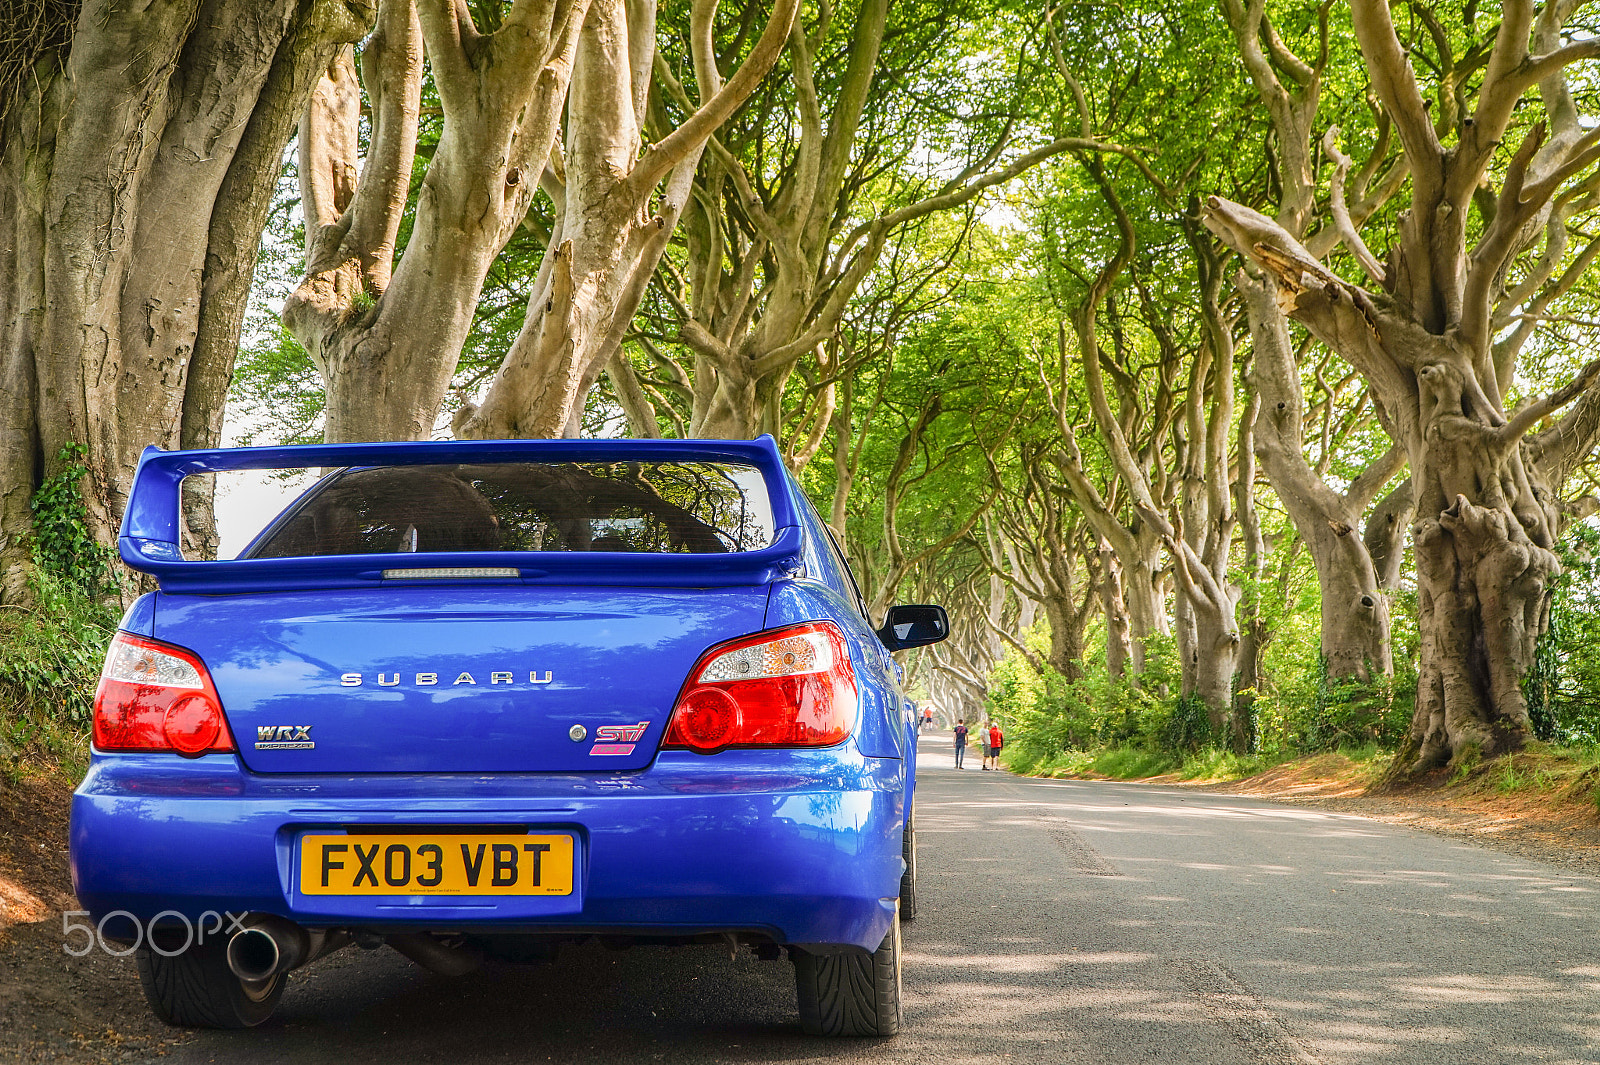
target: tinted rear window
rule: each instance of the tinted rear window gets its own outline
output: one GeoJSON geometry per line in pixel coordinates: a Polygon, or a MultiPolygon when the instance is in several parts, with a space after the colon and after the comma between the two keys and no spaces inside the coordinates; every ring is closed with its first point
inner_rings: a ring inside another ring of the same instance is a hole
{"type": "Polygon", "coordinates": [[[746,465],[710,462],[618,462],[614,463],[511,463],[472,465],[426,465],[354,468],[330,474],[289,509],[243,557],[271,558],[373,553],[464,551],[611,551],[657,553],[720,553],[755,550],[771,545],[774,533],[771,507],[760,471],[746,465]]]}

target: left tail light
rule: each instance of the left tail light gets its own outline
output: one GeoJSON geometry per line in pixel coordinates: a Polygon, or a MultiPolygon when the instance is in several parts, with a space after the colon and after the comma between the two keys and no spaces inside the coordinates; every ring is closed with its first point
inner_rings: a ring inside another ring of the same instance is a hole
{"type": "Polygon", "coordinates": [[[842,742],[850,733],[858,702],[857,687],[843,634],[832,622],[812,622],[748,636],[710,648],[697,662],[675,706],[662,746],[710,754],[732,747],[825,747],[842,742]]]}
{"type": "Polygon", "coordinates": [[[166,750],[193,757],[212,751],[232,751],[236,748],[225,720],[213,682],[201,658],[187,649],[119,631],[110,646],[94,702],[93,738],[95,746],[103,751],[166,750]]]}

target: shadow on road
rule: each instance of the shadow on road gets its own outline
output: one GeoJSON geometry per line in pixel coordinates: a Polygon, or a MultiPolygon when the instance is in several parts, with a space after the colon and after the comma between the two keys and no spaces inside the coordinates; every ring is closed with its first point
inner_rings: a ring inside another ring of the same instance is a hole
{"type": "Polygon", "coordinates": [[[1295,1063],[1600,1062],[1600,970],[1585,946],[1600,900],[1591,879],[1350,816],[1139,786],[1043,781],[949,768],[926,753],[918,790],[923,913],[906,931],[906,1034],[893,1041],[814,1041],[799,1034],[790,966],[711,948],[570,949],[548,967],[493,966],[454,981],[423,972],[391,952],[344,951],[298,974],[277,1016],[250,1033],[202,1033],[168,1059],[175,1062],[774,1062],[778,1061],[1295,1063]]]}

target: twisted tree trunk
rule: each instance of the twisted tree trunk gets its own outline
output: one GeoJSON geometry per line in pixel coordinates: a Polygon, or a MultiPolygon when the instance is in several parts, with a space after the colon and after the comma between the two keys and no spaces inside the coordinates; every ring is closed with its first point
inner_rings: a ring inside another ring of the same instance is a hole
{"type": "Polygon", "coordinates": [[[725,85],[719,72],[712,25],[717,4],[703,0],[693,5],[693,65],[703,103],[676,129],[654,128],[655,142],[641,154],[655,60],[655,3],[594,0],[577,47],[567,107],[567,125],[561,173],[547,172],[543,183],[557,206],[557,220],[524,325],[480,402],[464,406],[452,423],[459,437],[576,436],[585,400],[597,377],[615,358],[691,192],[695,171],[708,139],[757,86],[781,54],[799,5],[797,0],[776,0],[760,39],[725,85]]]}
{"type": "Polygon", "coordinates": [[[1346,210],[1336,176],[1330,223],[1375,290],[1351,283],[1331,272],[1282,225],[1236,203],[1213,197],[1206,207],[1206,223],[1271,280],[1277,304],[1363,374],[1384,425],[1408,456],[1416,517],[1411,536],[1418,574],[1421,657],[1417,703],[1408,745],[1394,763],[1397,776],[1472,756],[1514,749],[1530,734],[1522,685],[1547,613],[1550,579],[1560,571],[1553,549],[1562,522],[1559,493],[1566,470],[1595,446],[1600,362],[1591,363],[1566,386],[1510,412],[1506,403],[1521,347],[1533,330],[1518,308],[1544,308],[1573,284],[1572,270],[1556,276],[1567,243],[1565,216],[1576,199],[1571,181],[1600,162],[1600,128],[1585,128],[1562,72],[1570,63],[1600,57],[1600,42],[1591,37],[1563,44],[1562,23],[1575,5],[1506,3],[1492,43],[1473,64],[1483,72],[1473,100],[1448,54],[1440,57],[1444,78],[1460,77],[1446,113],[1430,116],[1406,48],[1397,37],[1386,0],[1351,0],[1352,23],[1375,95],[1399,138],[1411,184],[1411,206],[1400,216],[1387,264],[1371,254],[1346,210]],[[1489,169],[1523,97],[1537,86],[1545,119],[1523,133],[1495,193],[1489,169]],[[1542,234],[1545,246],[1526,261],[1522,281],[1507,290],[1512,265],[1542,234]],[[1535,438],[1529,432],[1579,398],[1579,407],[1535,438]]]}
{"type": "MultiPolygon", "coordinates": [[[[1094,582],[1106,626],[1107,652],[1106,664],[1108,676],[1117,679],[1125,678],[1136,653],[1142,656],[1142,643],[1136,643],[1132,635],[1120,561],[1107,540],[1098,536],[1091,564],[1098,572],[1094,582]]],[[[1142,670],[1137,664],[1132,671],[1136,674],[1142,670]]]]}
{"type": "MultiPolygon", "coordinates": [[[[28,499],[70,442],[87,446],[89,471],[82,488],[94,536],[105,544],[113,540],[139,453],[146,445],[215,444],[248,286],[283,147],[317,70],[339,46],[364,34],[373,13],[365,4],[332,0],[197,0],[148,6],[96,1],[32,55],[35,75],[15,98],[0,105],[0,340],[5,400],[0,406],[0,598],[9,601],[26,595],[31,527],[28,499]]],[[[215,543],[204,492],[192,496],[186,547],[203,552],[215,543]]]]}
{"type": "MultiPolygon", "coordinates": [[[[1178,580],[1180,619],[1187,615],[1189,643],[1180,642],[1184,694],[1199,698],[1207,708],[1213,738],[1227,735],[1233,700],[1233,681],[1241,644],[1236,609],[1242,590],[1230,580],[1229,571],[1237,513],[1234,508],[1228,442],[1233,423],[1235,351],[1232,324],[1222,310],[1223,261],[1229,255],[1194,221],[1184,226],[1198,268],[1202,331],[1201,348],[1194,358],[1184,409],[1187,437],[1181,504],[1183,528],[1166,535],[1178,580]]],[[[1148,316],[1165,351],[1176,348],[1159,311],[1148,316]]]]}
{"type": "Polygon", "coordinates": [[[1300,371],[1271,279],[1240,274],[1236,282],[1248,309],[1254,352],[1251,380],[1263,409],[1254,445],[1278,497],[1311,553],[1321,593],[1321,649],[1329,677],[1370,680],[1393,673],[1388,597],[1383,592],[1368,545],[1359,533],[1362,512],[1375,494],[1402,466],[1405,454],[1396,447],[1340,492],[1328,486],[1305,458],[1300,371]]]}
{"type": "MultiPolygon", "coordinates": [[[[1245,304],[1254,350],[1250,382],[1262,408],[1253,448],[1296,531],[1310,548],[1321,594],[1321,649],[1329,677],[1367,681],[1392,673],[1389,606],[1375,567],[1365,541],[1354,534],[1364,509],[1403,463],[1403,451],[1388,452],[1341,491],[1331,487],[1307,458],[1303,429],[1304,401],[1299,364],[1289,337],[1287,319],[1268,283],[1241,272],[1236,284],[1245,304]]],[[[1319,55],[1312,63],[1292,54],[1266,18],[1264,4],[1224,0],[1223,11],[1237,42],[1244,67],[1268,115],[1279,154],[1276,223],[1299,240],[1312,226],[1318,196],[1315,128],[1328,53],[1327,11],[1319,22],[1319,55]]],[[[1354,230],[1395,193],[1407,171],[1402,160],[1379,176],[1393,135],[1386,116],[1380,115],[1377,143],[1367,164],[1353,177],[1352,202],[1344,210],[1342,224],[1354,230]]],[[[1334,129],[1322,141],[1323,155],[1335,162],[1332,196],[1335,203],[1345,203],[1345,182],[1353,163],[1338,150],[1334,129]]],[[[1312,255],[1324,255],[1342,240],[1341,221],[1324,225],[1310,240],[1312,255]]]]}
{"type": "Polygon", "coordinates": [[[1412,530],[1418,578],[1421,661],[1412,743],[1401,764],[1408,768],[1431,768],[1471,750],[1490,755],[1519,746],[1530,730],[1521,687],[1548,610],[1548,582],[1561,571],[1553,549],[1561,521],[1550,455],[1555,450],[1568,462],[1571,452],[1592,447],[1594,428],[1534,457],[1525,434],[1539,422],[1586,392],[1600,377],[1600,361],[1590,364],[1571,384],[1507,417],[1478,375],[1488,351],[1468,345],[1460,328],[1438,335],[1425,330],[1394,299],[1344,283],[1325,270],[1268,220],[1226,201],[1212,201],[1211,219],[1270,270],[1289,310],[1371,377],[1409,455],[1419,519],[1412,530]]]}
{"type": "MultiPolygon", "coordinates": [[[[1115,477],[1103,494],[1090,479],[1074,428],[1067,416],[1065,375],[1067,335],[1064,324],[1058,334],[1064,372],[1059,389],[1049,389],[1048,394],[1063,447],[1050,457],[1098,542],[1101,602],[1108,621],[1108,663],[1114,676],[1122,676],[1129,668],[1136,678],[1148,669],[1151,638],[1171,634],[1162,584],[1161,556],[1163,541],[1159,526],[1147,520],[1137,506],[1131,519],[1119,517],[1118,486],[1127,486],[1131,494],[1154,491],[1132,458],[1120,424],[1111,412],[1100,377],[1100,368],[1093,334],[1095,310],[1087,300],[1104,298],[1091,294],[1079,308],[1075,322],[1078,355],[1085,368],[1094,410],[1094,425],[1104,439],[1120,445],[1130,456],[1127,464],[1114,459],[1115,477]]],[[[1171,381],[1162,376],[1153,405],[1162,407],[1171,401],[1171,381]]],[[[1107,289],[1125,261],[1120,255],[1102,273],[1107,289]]],[[[1161,427],[1164,418],[1154,417],[1145,420],[1161,427]]],[[[1159,440],[1149,440],[1144,444],[1158,450],[1159,440]]]]}
{"type": "Polygon", "coordinates": [[[1235,751],[1246,753],[1256,749],[1257,733],[1256,701],[1265,681],[1264,655],[1273,633],[1261,613],[1261,589],[1266,569],[1266,549],[1255,492],[1254,436],[1261,405],[1260,395],[1252,394],[1248,400],[1238,428],[1238,472],[1234,487],[1244,558],[1244,579],[1248,584],[1238,606],[1240,640],[1234,692],[1232,741],[1235,751]]]}
{"type": "MultiPolygon", "coordinates": [[[[1078,580],[1080,560],[1093,558],[1092,548],[1080,549],[1086,541],[1081,514],[1057,506],[1054,498],[1062,489],[1050,478],[1051,466],[1037,448],[1021,448],[1020,462],[1029,487],[1020,496],[1003,494],[997,500],[995,517],[1008,531],[1001,537],[990,520],[985,520],[991,573],[1005,579],[1016,592],[1019,608],[1015,632],[1025,633],[1041,609],[1047,621],[1051,644],[1046,659],[1050,668],[1071,682],[1082,678],[1085,632],[1088,621],[1100,599],[1100,583],[1091,572],[1078,580]]],[[[1001,634],[1020,651],[1031,654],[1006,632],[1001,634]]],[[[991,468],[996,484],[1002,481],[997,463],[991,468]]],[[[1116,663],[1122,669],[1125,656],[1116,663]]],[[[1121,629],[1126,634],[1126,618],[1121,629]]]]}
{"type": "Polygon", "coordinates": [[[327,395],[324,435],[329,442],[425,438],[432,433],[490,264],[525,216],[557,134],[577,41],[590,0],[515,0],[493,33],[480,35],[466,6],[431,0],[382,0],[377,31],[362,53],[373,118],[371,145],[357,177],[360,95],[353,56],[347,49],[329,64],[303,117],[300,134],[302,203],[306,218],[306,273],[282,312],[285,322],[321,370],[327,395]],[[417,138],[424,44],[445,119],[440,139],[423,178],[406,255],[395,265],[396,238],[407,202],[417,138]]]}

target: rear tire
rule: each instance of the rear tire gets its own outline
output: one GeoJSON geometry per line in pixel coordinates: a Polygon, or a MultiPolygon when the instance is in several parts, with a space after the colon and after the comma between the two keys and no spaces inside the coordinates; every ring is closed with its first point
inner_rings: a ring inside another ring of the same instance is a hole
{"type": "Polygon", "coordinates": [[[898,911],[884,940],[873,954],[842,954],[820,955],[796,952],[794,957],[801,1024],[806,1034],[817,1036],[886,1037],[897,1035],[901,1027],[901,960],[900,919],[898,911]]]}
{"type": "Polygon", "coordinates": [[[145,997],[155,1015],[170,1026],[231,1029],[254,1027],[270,1018],[282,996],[288,979],[285,972],[264,981],[247,983],[233,974],[226,963],[225,940],[212,939],[168,958],[145,945],[136,951],[136,963],[145,997]]]}
{"type": "Polygon", "coordinates": [[[903,835],[903,858],[905,866],[900,886],[900,919],[910,921],[917,917],[917,848],[914,809],[908,816],[903,835]]]}

